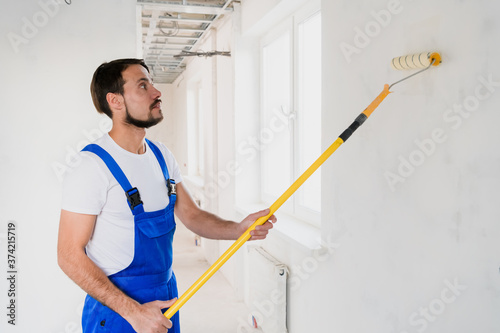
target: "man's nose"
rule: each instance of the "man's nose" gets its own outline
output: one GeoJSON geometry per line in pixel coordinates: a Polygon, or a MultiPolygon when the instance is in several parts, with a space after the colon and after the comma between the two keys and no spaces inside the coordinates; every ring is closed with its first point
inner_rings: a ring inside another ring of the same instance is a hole
{"type": "Polygon", "coordinates": [[[153,86],[153,98],[156,99],[161,97],[161,92],[153,86]]]}

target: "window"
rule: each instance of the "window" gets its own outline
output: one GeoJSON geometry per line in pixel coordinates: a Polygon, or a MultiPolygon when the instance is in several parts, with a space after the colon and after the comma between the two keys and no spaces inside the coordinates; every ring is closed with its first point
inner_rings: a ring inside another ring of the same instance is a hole
{"type": "MultiPolygon", "coordinates": [[[[261,54],[262,86],[261,99],[261,160],[262,200],[267,203],[272,203],[308,168],[321,153],[321,13],[317,9],[299,12],[289,20],[262,39],[261,54]]],[[[317,170],[287,202],[281,209],[297,217],[313,224],[319,224],[321,207],[321,195],[320,170],[317,170]]]]}
{"type": "Polygon", "coordinates": [[[292,169],[288,167],[292,164],[291,140],[292,134],[290,130],[291,122],[291,94],[290,90],[291,82],[290,64],[291,60],[290,51],[290,35],[287,31],[263,47],[262,54],[262,71],[263,78],[262,87],[263,123],[261,129],[261,141],[263,145],[262,162],[263,195],[266,199],[277,198],[290,184],[292,169]],[[282,123],[277,123],[280,118],[282,123]]]}
{"type": "MultiPolygon", "coordinates": [[[[319,12],[298,24],[298,50],[297,109],[298,140],[296,144],[298,153],[297,156],[298,160],[297,162],[299,174],[303,173],[321,154],[321,38],[321,17],[319,12]]],[[[321,190],[321,169],[320,167],[302,187],[298,194],[299,198],[299,205],[305,209],[309,209],[316,212],[320,212],[321,198],[320,194],[321,190]]]]}
{"type": "Polygon", "coordinates": [[[199,82],[190,86],[187,91],[187,105],[188,127],[188,174],[191,176],[197,176],[204,177],[204,149],[203,110],[203,103],[202,101],[203,91],[199,82]]]}

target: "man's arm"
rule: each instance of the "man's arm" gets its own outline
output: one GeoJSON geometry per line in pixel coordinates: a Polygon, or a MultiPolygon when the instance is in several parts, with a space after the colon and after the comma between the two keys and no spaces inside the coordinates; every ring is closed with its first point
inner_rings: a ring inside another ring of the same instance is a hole
{"type": "Polygon", "coordinates": [[[100,302],[112,309],[126,319],[137,332],[164,332],[173,325],[161,312],[161,309],[169,307],[173,304],[175,300],[167,301],[155,301],[141,305],[126,295],[111,282],[102,270],[95,265],[88,257],[85,252],[85,247],[91,237],[96,221],[96,215],[80,214],[62,210],[60,220],[58,244],[58,263],[62,270],[78,285],[86,292],[100,302]]]}
{"type": "MultiPolygon", "coordinates": [[[[203,210],[198,207],[185,187],[182,182],[176,184],[177,194],[177,199],[175,207],[175,213],[188,229],[203,237],[211,239],[234,240],[238,238],[259,218],[268,214],[270,209],[267,209],[251,214],[244,219],[241,223],[225,220],[213,214],[203,210]]],[[[254,230],[250,232],[252,240],[264,239],[276,221],[276,217],[273,214],[265,224],[258,226],[254,230]]]]}

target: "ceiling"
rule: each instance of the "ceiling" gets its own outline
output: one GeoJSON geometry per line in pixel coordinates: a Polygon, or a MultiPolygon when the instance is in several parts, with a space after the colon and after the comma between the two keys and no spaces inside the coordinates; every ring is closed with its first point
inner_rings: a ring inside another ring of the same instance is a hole
{"type": "Polygon", "coordinates": [[[143,57],[151,72],[155,83],[172,83],[185,69],[187,60],[193,56],[206,56],[211,54],[198,50],[200,42],[208,32],[215,22],[225,15],[232,13],[232,0],[172,0],[168,1],[146,0],[138,0],[137,4],[141,9],[141,15],[139,24],[142,35],[142,41],[143,57]]]}

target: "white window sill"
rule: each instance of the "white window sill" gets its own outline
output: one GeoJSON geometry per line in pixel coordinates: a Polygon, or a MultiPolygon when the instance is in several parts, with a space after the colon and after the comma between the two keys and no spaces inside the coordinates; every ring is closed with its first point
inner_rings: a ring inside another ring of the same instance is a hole
{"type": "MultiPolygon", "coordinates": [[[[277,235],[277,236],[294,245],[300,245],[304,251],[309,252],[321,250],[323,248],[321,240],[321,230],[319,228],[278,210],[275,214],[279,221],[274,226],[272,232],[277,235]]],[[[262,204],[247,204],[243,205],[236,205],[235,210],[244,217],[250,214],[266,208],[266,206],[262,204]]]]}

